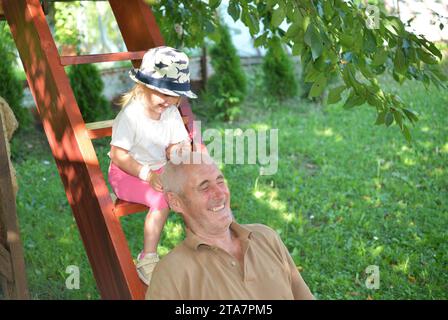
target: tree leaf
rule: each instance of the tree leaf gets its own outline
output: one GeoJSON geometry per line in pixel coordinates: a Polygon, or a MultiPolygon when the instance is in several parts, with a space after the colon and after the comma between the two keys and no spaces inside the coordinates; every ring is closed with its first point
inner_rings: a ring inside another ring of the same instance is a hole
{"type": "Polygon", "coordinates": [[[385,124],[388,128],[393,122],[394,118],[392,113],[390,112],[388,112],[385,117],[385,124]]]}
{"type": "Polygon", "coordinates": [[[366,78],[373,78],[374,76],[369,67],[366,63],[366,62],[363,56],[361,56],[358,60],[358,67],[362,73],[366,78]]]}
{"type": "Polygon", "coordinates": [[[363,40],[363,47],[366,53],[371,53],[375,52],[377,46],[375,38],[371,30],[367,30],[363,40]]]}
{"type": "Polygon", "coordinates": [[[431,54],[420,48],[418,48],[417,51],[417,53],[420,59],[424,62],[428,64],[437,64],[438,62],[436,58],[431,54]]]}
{"type": "Polygon", "coordinates": [[[301,41],[295,41],[292,49],[292,54],[297,56],[300,55],[301,52],[303,48],[303,45],[301,41]]]}
{"type": "Polygon", "coordinates": [[[288,38],[293,39],[296,35],[300,33],[301,29],[301,27],[300,23],[296,22],[293,22],[289,27],[285,35],[288,38]]]}
{"type": "Polygon", "coordinates": [[[285,13],[282,6],[279,6],[273,13],[272,15],[271,24],[273,28],[278,28],[285,18],[285,13]]]}
{"type": "Polygon", "coordinates": [[[250,34],[253,36],[259,32],[259,23],[257,19],[250,13],[248,9],[244,9],[243,7],[243,13],[242,11],[241,19],[245,25],[249,27],[250,34]]]}
{"type": "Polygon", "coordinates": [[[404,74],[406,71],[406,60],[402,49],[401,48],[397,48],[397,49],[394,60],[394,67],[396,72],[402,74],[404,74]]]}
{"type": "Polygon", "coordinates": [[[406,78],[401,74],[397,73],[394,71],[392,75],[395,81],[400,82],[398,83],[402,84],[406,78]]]}
{"type": "Polygon", "coordinates": [[[343,107],[345,109],[350,109],[356,106],[364,104],[366,100],[365,96],[362,96],[357,94],[353,91],[350,95],[348,99],[346,101],[343,107]]]}
{"type": "Polygon", "coordinates": [[[397,17],[393,16],[387,16],[385,20],[385,24],[387,29],[393,33],[398,35],[402,37],[405,32],[404,25],[401,20],[397,17]]]}
{"type": "Polygon", "coordinates": [[[345,47],[347,48],[351,48],[353,44],[353,37],[350,35],[346,34],[342,34],[339,39],[341,44],[345,47]]]}
{"type": "Polygon", "coordinates": [[[385,118],[387,113],[383,111],[384,112],[379,112],[377,116],[377,118],[375,124],[376,125],[380,125],[385,123],[385,118]]]}
{"type": "Polygon", "coordinates": [[[343,77],[344,81],[348,86],[352,87],[356,90],[359,90],[360,86],[360,83],[359,83],[354,75],[355,70],[352,64],[347,64],[344,69],[343,72],[343,77]]]}
{"type": "Polygon", "coordinates": [[[427,47],[426,47],[431,53],[439,58],[439,60],[442,60],[443,58],[443,56],[441,52],[434,44],[434,43],[429,42],[427,47]]]}
{"type": "Polygon", "coordinates": [[[382,108],[383,104],[382,100],[381,99],[377,93],[373,93],[369,92],[367,95],[367,101],[370,105],[374,106],[378,109],[382,108]]]}
{"type": "Polygon", "coordinates": [[[382,49],[379,49],[375,54],[373,58],[372,65],[377,66],[384,64],[387,59],[388,55],[386,51],[382,49]]]}
{"type": "Polygon", "coordinates": [[[316,80],[312,86],[310,90],[309,97],[311,98],[320,96],[325,88],[327,83],[327,79],[325,76],[325,74],[321,73],[316,80]]]}
{"type": "Polygon", "coordinates": [[[403,127],[401,131],[405,138],[409,143],[412,141],[412,137],[410,133],[409,128],[405,125],[403,125],[403,127]]]}
{"type": "Polygon", "coordinates": [[[414,123],[418,121],[418,118],[416,114],[412,111],[408,109],[404,108],[402,109],[407,118],[412,122],[410,123],[414,123]]]}
{"type": "Polygon", "coordinates": [[[330,21],[334,14],[333,5],[332,1],[330,0],[326,0],[328,1],[324,1],[323,7],[325,19],[328,21],[330,21]]]}
{"type": "Polygon", "coordinates": [[[257,47],[264,46],[266,42],[267,34],[265,34],[265,33],[261,35],[254,40],[254,46],[257,47]]]}
{"type": "Polygon", "coordinates": [[[237,1],[230,1],[229,3],[228,10],[227,10],[229,14],[233,19],[235,22],[240,18],[241,10],[241,9],[237,1]]]}
{"type": "Polygon", "coordinates": [[[324,72],[327,66],[327,57],[326,59],[325,54],[324,52],[314,63],[314,68],[321,72],[324,72]]]}
{"type": "Polygon", "coordinates": [[[313,60],[316,60],[322,53],[323,49],[323,45],[322,38],[319,31],[312,21],[308,26],[308,27],[305,33],[304,40],[307,45],[311,48],[313,60]]]}
{"type": "Polygon", "coordinates": [[[328,96],[327,102],[328,104],[332,104],[336,103],[340,101],[342,97],[341,96],[342,92],[348,88],[344,85],[341,85],[341,86],[334,88],[331,90],[328,96]]]}
{"type": "Polygon", "coordinates": [[[214,10],[220,5],[221,1],[222,0],[209,0],[209,5],[212,10],[214,10]]]}
{"type": "Polygon", "coordinates": [[[397,110],[393,110],[393,115],[396,123],[399,125],[400,129],[403,129],[403,124],[402,117],[401,113],[397,110]]]}
{"type": "Polygon", "coordinates": [[[269,9],[273,7],[277,4],[277,1],[275,0],[267,0],[266,3],[268,9],[269,9]]]}
{"type": "Polygon", "coordinates": [[[304,80],[306,83],[315,82],[320,74],[322,73],[320,72],[314,68],[312,64],[310,63],[306,70],[307,70],[305,76],[304,80]]]}

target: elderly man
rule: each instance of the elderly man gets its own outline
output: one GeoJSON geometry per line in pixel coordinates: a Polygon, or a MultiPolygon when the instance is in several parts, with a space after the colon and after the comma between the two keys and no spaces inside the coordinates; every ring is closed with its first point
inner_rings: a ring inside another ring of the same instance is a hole
{"type": "Polygon", "coordinates": [[[178,164],[168,163],[161,177],[163,187],[171,208],[182,216],[186,226],[186,239],[161,260],[155,268],[149,288],[146,295],[147,299],[311,299],[314,298],[298,271],[288,251],[276,232],[264,225],[258,224],[240,225],[234,221],[230,205],[230,193],[222,173],[207,155],[191,152],[192,157],[202,157],[201,164],[178,164]]]}

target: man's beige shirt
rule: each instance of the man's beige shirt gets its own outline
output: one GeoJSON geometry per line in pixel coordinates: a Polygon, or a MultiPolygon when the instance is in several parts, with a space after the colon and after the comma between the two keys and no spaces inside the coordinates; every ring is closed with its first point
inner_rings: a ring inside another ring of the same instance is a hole
{"type": "Polygon", "coordinates": [[[275,231],[268,227],[260,224],[242,225],[233,222],[230,228],[241,241],[244,255],[243,265],[240,265],[236,259],[222,249],[207,244],[190,231],[187,230],[187,235],[185,240],[159,262],[154,271],[149,289],[146,296],[147,299],[286,299],[312,298],[311,293],[301,277],[287,249],[275,231]]]}

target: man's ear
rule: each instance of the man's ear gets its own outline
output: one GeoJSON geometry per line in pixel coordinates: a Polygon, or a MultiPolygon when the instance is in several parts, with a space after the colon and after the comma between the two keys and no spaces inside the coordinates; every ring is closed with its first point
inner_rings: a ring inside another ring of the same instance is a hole
{"type": "Polygon", "coordinates": [[[172,192],[167,192],[166,194],[167,200],[171,209],[176,212],[181,213],[183,213],[183,203],[181,198],[176,194],[172,192]]]}

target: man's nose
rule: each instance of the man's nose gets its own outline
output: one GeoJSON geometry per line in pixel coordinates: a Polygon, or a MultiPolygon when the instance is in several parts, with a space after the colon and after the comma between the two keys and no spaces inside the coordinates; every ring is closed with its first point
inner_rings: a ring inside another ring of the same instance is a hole
{"type": "Polygon", "coordinates": [[[218,185],[214,185],[213,187],[212,185],[212,196],[214,200],[220,200],[224,198],[225,197],[225,193],[223,191],[218,185]]]}

